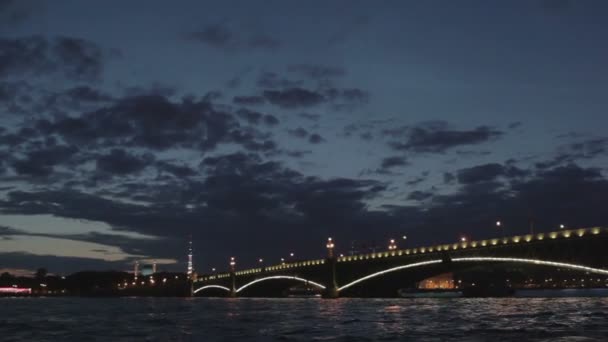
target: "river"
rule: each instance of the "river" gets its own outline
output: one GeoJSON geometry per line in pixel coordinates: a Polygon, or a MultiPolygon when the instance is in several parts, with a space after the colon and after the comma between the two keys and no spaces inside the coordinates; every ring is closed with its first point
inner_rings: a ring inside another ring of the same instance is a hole
{"type": "Polygon", "coordinates": [[[156,298],[65,298],[0,298],[0,341],[519,341],[608,341],[608,298],[450,298],[341,299],[333,300],[288,298],[284,299],[156,298]]]}

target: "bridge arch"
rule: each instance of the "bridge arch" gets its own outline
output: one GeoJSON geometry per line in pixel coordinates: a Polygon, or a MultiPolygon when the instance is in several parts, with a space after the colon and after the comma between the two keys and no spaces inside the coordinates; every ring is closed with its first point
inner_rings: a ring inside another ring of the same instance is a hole
{"type": "Polygon", "coordinates": [[[294,280],[315,286],[316,287],[321,289],[325,289],[325,286],[321,284],[302,278],[294,276],[285,276],[280,275],[276,276],[270,276],[254,280],[236,289],[237,294],[250,286],[260,282],[271,280],[282,279],[294,280]]]}
{"type": "Polygon", "coordinates": [[[194,295],[195,294],[206,289],[212,288],[226,290],[224,291],[230,292],[230,290],[228,287],[217,285],[205,285],[207,286],[203,286],[193,291],[194,295]]]}
{"type": "MultiPolygon", "coordinates": [[[[537,259],[514,258],[502,257],[463,257],[461,258],[454,258],[450,260],[453,262],[509,262],[540,265],[565,268],[593,273],[597,274],[608,275],[608,270],[606,269],[595,268],[582,265],[568,263],[549,261],[537,259]]],[[[338,288],[338,292],[344,290],[364,281],[389,273],[409,268],[413,268],[442,263],[442,259],[436,259],[427,261],[426,261],[403,265],[391,268],[368,275],[355,280],[338,288]]]]}

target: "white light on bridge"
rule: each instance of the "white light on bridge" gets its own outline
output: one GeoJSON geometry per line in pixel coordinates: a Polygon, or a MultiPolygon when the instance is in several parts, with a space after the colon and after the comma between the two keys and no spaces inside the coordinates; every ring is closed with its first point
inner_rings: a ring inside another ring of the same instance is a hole
{"type": "Polygon", "coordinates": [[[502,225],[501,221],[496,221],[496,226],[499,227],[502,225]]]}

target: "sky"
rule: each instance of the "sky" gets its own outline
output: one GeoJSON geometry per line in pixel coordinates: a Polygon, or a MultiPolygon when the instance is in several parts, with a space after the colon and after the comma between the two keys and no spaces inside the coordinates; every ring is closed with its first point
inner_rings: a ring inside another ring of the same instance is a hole
{"type": "Polygon", "coordinates": [[[270,265],[294,253],[294,259],[322,258],[327,237],[333,237],[339,254],[373,246],[386,249],[390,238],[398,238],[401,247],[510,235],[568,227],[603,226],[608,222],[608,21],[608,3],[600,0],[440,1],[152,1],[0,0],[0,270],[27,272],[43,266],[57,275],[83,270],[130,270],[134,262],[157,262],[162,270],[185,271],[188,240],[193,240],[195,269],[200,273],[226,268],[231,255],[237,258],[237,267],[253,267],[261,257],[270,265]]]}

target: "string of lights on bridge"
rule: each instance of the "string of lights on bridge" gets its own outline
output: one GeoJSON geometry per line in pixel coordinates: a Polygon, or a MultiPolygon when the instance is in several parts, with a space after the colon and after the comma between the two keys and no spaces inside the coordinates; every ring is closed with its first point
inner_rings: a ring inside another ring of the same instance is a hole
{"type": "MultiPolygon", "coordinates": [[[[352,262],[379,258],[383,258],[449,251],[471,248],[490,247],[511,244],[527,243],[549,239],[582,237],[588,234],[595,235],[599,234],[603,229],[599,227],[585,228],[566,230],[564,225],[560,225],[560,231],[546,233],[530,234],[499,238],[488,239],[477,241],[468,241],[465,237],[461,237],[460,241],[456,243],[440,244],[439,245],[398,250],[395,239],[390,239],[387,251],[370,253],[348,256],[341,255],[335,260],[338,262],[352,262]]],[[[265,271],[274,271],[287,269],[323,265],[327,261],[324,259],[320,259],[291,262],[286,262],[283,257],[280,264],[270,266],[253,268],[234,272],[235,275],[247,275],[261,273],[265,271]]],[[[205,281],[230,277],[230,272],[225,272],[196,278],[195,281],[205,281]]],[[[332,258],[335,245],[332,238],[328,238],[326,246],[332,258]]],[[[235,271],[236,259],[231,256],[230,263],[231,270],[235,271]]],[[[496,227],[503,227],[501,221],[496,221],[496,227]]],[[[261,265],[264,260],[260,258],[258,261],[261,265]]],[[[294,257],[293,252],[289,256],[294,257]]],[[[404,241],[407,237],[403,236],[404,241]]]]}

